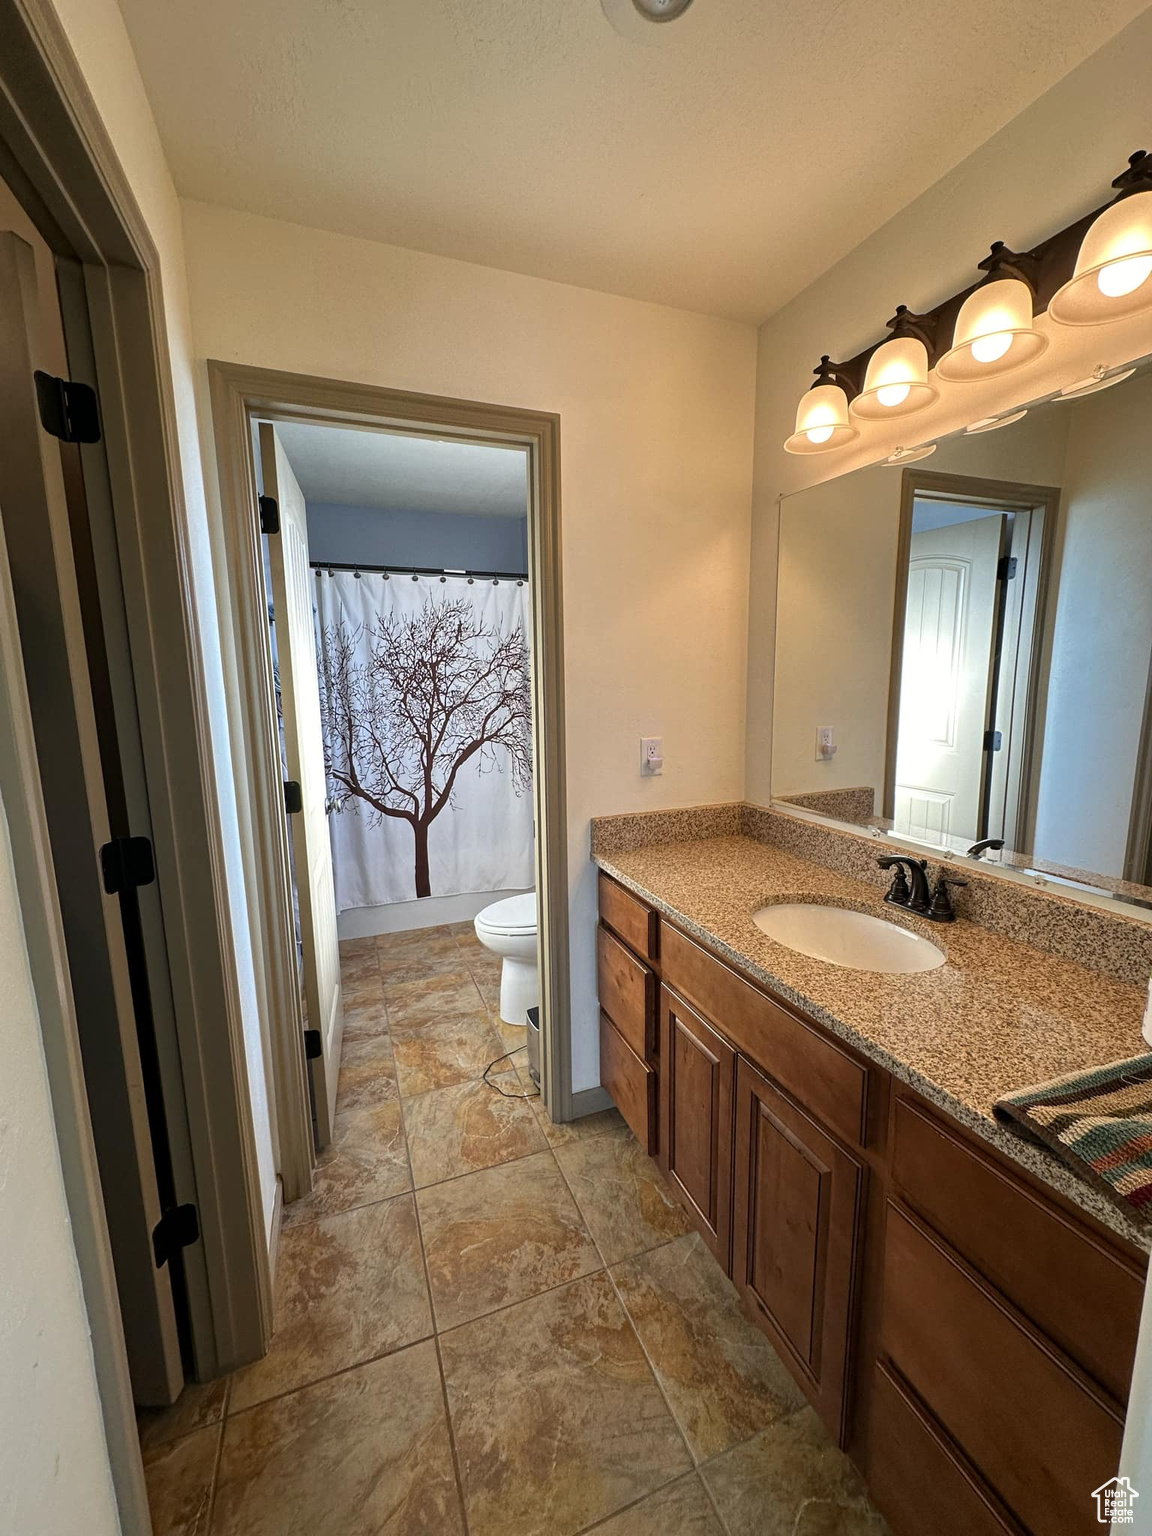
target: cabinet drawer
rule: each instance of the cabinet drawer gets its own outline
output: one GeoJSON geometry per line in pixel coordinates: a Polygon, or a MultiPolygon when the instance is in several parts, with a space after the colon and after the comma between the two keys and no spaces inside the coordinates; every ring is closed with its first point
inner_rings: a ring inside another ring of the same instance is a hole
{"type": "Polygon", "coordinates": [[[599,911],[601,920],[643,959],[654,961],[658,958],[658,915],[615,881],[601,873],[599,877],[599,911]]]}
{"type": "Polygon", "coordinates": [[[647,1154],[654,1155],[656,1151],[657,1083],[656,1072],[635,1054],[605,1013],[600,1013],[600,1070],[601,1084],[607,1091],[647,1154]]]}
{"type": "Polygon", "coordinates": [[[656,1053],[655,1024],[657,984],[654,972],[641,962],[602,924],[598,930],[598,996],[601,1008],[608,1014],[616,1028],[637,1055],[644,1059],[656,1053]]]}
{"type": "Polygon", "coordinates": [[[1027,1529],[1042,1535],[1073,1536],[1099,1530],[1092,1492],[1117,1473],[1123,1425],[1118,1411],[1084,1375],[912,1215],[889,1204],[885,1249],[882,1349],[978,1471],[1027,1529]]]}
{"type": "Polygon", "coordinates": [[[1021,1529],[974,1471],[962,1463],[950,1449],[933,1419],[884,1366],[877,1366],[873,1381],[869,1489],[896,1536],[924,1536],[928,1533],[956,1532],[968,1536],[1023,1536],[1021,1529]]]}
{"type": "Polygon", "coordinates": [[[1136,1269],[1085,1227],[1042,1198],[1040,1194],[961,1139],[915,1103],[901,1097],[895,1110],[893,1176],[908,1203],[956,1248],[962,1256],[1122,1403],[1127,1401],[1142,1301],[1143,1279],[1136,1269]]]}
{"type": "Polygon", "coordinates": [[[764,995],[750,983],[666,922],[661,934],[663,980],[715,1022],[733,1044],[799,1100],[808,1109],[846,1141],[863,1145],[866,1140],[868,1069],[822,1033],[764,995]]]}

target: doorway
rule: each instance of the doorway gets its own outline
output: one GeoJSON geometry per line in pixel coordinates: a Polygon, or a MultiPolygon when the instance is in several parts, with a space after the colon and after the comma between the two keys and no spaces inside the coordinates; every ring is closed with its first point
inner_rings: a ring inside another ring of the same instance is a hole
{"type": "MultiPolygon", "coordinates": [[[[386,581],[404,585],[433,614],[445,605],[470,605],[483,584],[525,579],[531,745],[526,756],[506,738],[486,756],[490,770],[499,758],[526,794],[520,813],[535,823],[529,878],[506,876],[537,892],[541,1094],[553,1120],[571,1117],[567,919],[567,860],[564,780],[557,418],[551,415],[210,362],[209,368],[234,622],[237,740],[243,743],[249,824],[254,928],[264,936],[272,1018],[282,1022],[273,1044],[286,1201],[304,1196],[312,1184],[312,1106],[321,1143],[332,1121],[321,1096],[333,1104],[339,1055],[332,997],[306,981],[310,964],[316,978],[328,961],[304,954],[298,967],[291,872],[332,848],[327,824],[369,809],[361,834],[386,828],[373,872],[397,880],[404,861],[411,860],[412,885],[384,893],[407,898],[408,910],[449,897],[505,895],[505,887],[482,892],[438,891],[430,884],[452,820],[445,819],[447,778],[428,802],[414,784],[368,801],[340,779],[358,781],[362,764],[329,760],[312,797],[316,833],[308,846],[301,817],[289,829],[283,813],[284,764],[293,765],[291,746],[281,756],[263,559],[265,526],[285,527],[285,512],[304,533],[271,555],[274,608],[297,582],[297,681],[315,686],[318,618],[323,605],[331,641],[323,694],[362,686],[366,670],[383,679],[392,661],[383,634],[417,634],[391,597],[382,602],[386,581]],[[319,560],[316,575],[308,551],[308,511],[286,442],[302,464],[304,428],[345,434],[340,463],[350,458],[348,434],[382,434],[412,450],[451,447],[515,454],[524,489],[524,571],[493,569],[462,561],[319,560]],[[348,638],[357,630],[362,653],[338,655],[340,627],[348,638]],[[305,1037],[314,1007],[319,1012],[321,1038],[305,1037]],[[356,625],[347,620],[360,598],[356,625]]],[[[474,643],[491,647],[497,633],[514,629],[502,620],[479,619],[474,643]]],[[[357,919],[344,918],[346,943],[363,942],[363,910],[387,907],[391,902],[368,901],[357,919]]],[[[346,699],[326,697],[327,729],[337,717],[352,725],[346,699]]],[[[284,694],[286,638],[275,636],[284,694]]],[[[459,926],[469,918],[457,910],[451,919],[459,926]]],[[[336,846],[356,841],[339,832],[336,846]]]]}
{"type": "MultiPolygon", "coordinates": [[[[259,422],[255,437],[275,706],[286,795],[293,911],[316,1147],[322,1151],[336,1134],[335,1097],[342,1057],[341,951],[367,955],[389,935],[440,938],[451,928],[484,934],[498,976],[504,970],[503,1023],[526,1039],[526,1010],[539,1007],[534,842],[527,455],[518,447],[307,422],[259,422]],[[503,921],[516,907],[517,933],[503,921]]],[[[442,1061],[440,1077],[489,1066],[454,1029],[455,1071],[442,1061]]]]}
{"type": "Polygon", "coordinates": [[[990,838],[1025,848],[1032,809],[1038,681],[1049,551],[1058,496],[1050,488],[1003,484],[976,477],[904,472],[893,634],[884,812],[896,832],[937,846],[956,846],[990,838]]]}

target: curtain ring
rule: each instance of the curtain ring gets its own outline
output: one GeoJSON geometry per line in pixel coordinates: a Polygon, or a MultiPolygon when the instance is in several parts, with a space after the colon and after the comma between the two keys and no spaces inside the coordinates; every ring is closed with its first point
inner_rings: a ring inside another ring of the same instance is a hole
{"type": "Polygon", "coordinates": [[[474,584],[474,579],[472,576],[468,576],[467,583],[470,585],[474,584]]]}
{"type": "Polygon", "coordinates": [[[517,587],[523,587],[524,583],[523,579],[517,579],[517,587]]]}
{"type": "Polygon", "coordinates": [[[382,574],[383,576],[383,580],[387,582],[390,578],[389,572],[385,570],[382,574]]]}
{"type": "Polygon", "coordinates": [[[500,585],[499,578],[493,578],[492,584],[495,586],[500,585]]]}
{"type": "Polygon", "coordinates": [[[414,572],[411,578],[413,582],[418,582],[419,578],[419,574],[414,572]]]}
{"type": "Polygon", "coordinates": [[[361,572],[355,569],[354,574],[355,579],[360,580],[361,578],[361,572]]]}
{"type": "Polygon", "coordinates": [[[439,579],[441,584],[446,583],[446,576],[442,574],[439,579]]]}

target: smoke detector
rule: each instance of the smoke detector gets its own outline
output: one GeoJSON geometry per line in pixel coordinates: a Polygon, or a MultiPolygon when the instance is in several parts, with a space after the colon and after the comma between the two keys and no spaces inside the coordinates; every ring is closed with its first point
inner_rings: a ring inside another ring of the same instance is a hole
{"type": "Polygon", "coordinates": [[[662,33],[663,25],[678,19],[688,11],[694,0],[601,0],[603,11],[617,32],[629,40],[652,46],[663,40],[667,33],[662,33]]]}
{"type": "Polygon", "coordinates": [[[670,21],[680,17],[689,7],[693,0],[633,0],[634,9],[648,21],[661,23],[670,21]]]}

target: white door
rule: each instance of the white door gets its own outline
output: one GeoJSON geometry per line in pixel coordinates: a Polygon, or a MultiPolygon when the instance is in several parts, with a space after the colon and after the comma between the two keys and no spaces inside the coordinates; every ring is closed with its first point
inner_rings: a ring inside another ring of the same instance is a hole
{"type": "Polygon", "coordinates": [[[268,538],[273,587],[275,640],[279,667],[288,777],[300,785],[303,809],[289,817],[297,889],[307,1029],[319,1031],[319,1047],[311,1058],[318,1136],[322,1147],[332,1138],[343,1024],[339,953],[331,849],[326,810],[327,795],[317,671],[311,571],[309,566],[305,500],[273,425],[260,424],[260,448],[265,494],[275,500],[279,513],[279,533],[268,538]]]}
{"type": "Polygon", "coordinates": [[[933,841],[950,835],[975,840],[978,828],[992,665],[1003,514],[997,514],[911,535],[902,666],[894,816],[897,829],[933,841]]]}
{"type": "Polygon", "coordinates": [[[47,329],[58,322],[50,270],[38,289],[34,250],[14,232],[0,231],[0,419],[3,447],[0,537],[6,545],[12,585],[3,571],[0,600],[7,621],[14,612],[19,639],[9,628],[7,689],[17,698],[15,662],[22,664],[31,737],[23,761],[38,771],[39,785],[29,789],[29,804],[37,816],[42,795],[67,952],[70,987],[75,1009],[87,1094],[135,1401],[160,1407],[175,1400],[184,1382],[169,1261],[158,1264],[153,1238],[163,1213],[145,1085],[159,1090],[157,1075],[145,1067],[139,1030],[122,906],[101,877],[100,850],[111,841],[110,813],[78,590],[60,446],[41,426],[34,375],[37,366],[61,366],[47,329]]]}

